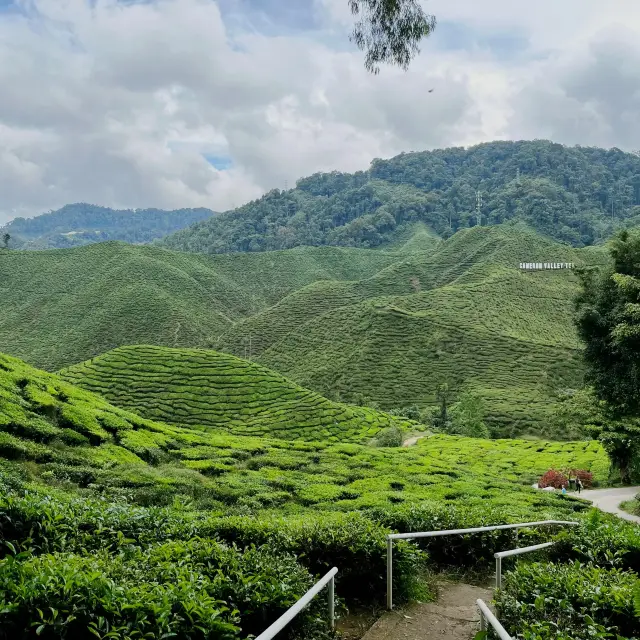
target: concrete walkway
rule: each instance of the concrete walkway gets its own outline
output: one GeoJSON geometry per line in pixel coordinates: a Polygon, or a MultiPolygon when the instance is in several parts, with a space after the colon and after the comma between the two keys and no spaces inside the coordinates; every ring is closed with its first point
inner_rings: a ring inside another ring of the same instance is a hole
{"type": "Polygon", "coordinates": [[[595,507],[597,507],[603,511],[614,514],[623,519],[638,523],[640,523],[640,517],[626,513],[618,507],[621,503],[634,498],[640,491],[640,487],[629,487],[612,489],[590,490],[583,490],[580,495],[574,493],[573,495],[591,501],[595,507]]]}
{"type": "Polygon", "coordinates": [[[412,604],[405,609],[386,613],[365,635],[361,640],[471,640],[479,630],[479,615],[475,604],[477,599],[483,599],[488,605],[493,597],[493,590],[477,587],[462,583],[440,583],[438,600],[434,603],[420,604],[412,604]]]}

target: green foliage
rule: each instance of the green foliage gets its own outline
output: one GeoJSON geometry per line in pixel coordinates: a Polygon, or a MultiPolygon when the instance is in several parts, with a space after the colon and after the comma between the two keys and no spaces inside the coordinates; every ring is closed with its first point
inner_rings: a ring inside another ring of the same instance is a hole
{"type": "Polygon", "coordinates": [[[598,271],[588,270],[582,272],[582,291],[577,300],[579,314],[576,321],[580,336],[585,344],[585,360],[587,364],[587,380],[592,383],[597,400],[592,403],[596,419],[588,427],[592,435],[599,437],[611,458],[613,464],[619,469],[622,483],[631,483],[631,468],[640,446],[640,372],[637,365],[639,356],[640,316],[640,234],[623,231],[615,238],[610,248],[613,263],[611,268],[598,271]]]}
{"type": "MultiPolygon", "coordinates": [[[[310,586],[314,579],[336,565],[340,570],[336,593],[348,603],[381,603],[385,588],[387,532],[469,527],[535,519],[580,517],[584,502],[531,490],[527,485],[548,467],[590,469],[601,482],[607,478],[608,464],[602,448],[594,442],[495,441],[442,435],[426,437],[410,448],[378,449],[356,444],[294,441],[232,435],[153,422],[109,405],[104,399],[7,356],[0,357],[2,452],[11,459],[0,467],[0,638],[26,638],[39,629],[42,637],[156,637],[172,633],[182,638],[239,638],[260,632],[310,586]]],[[[425,546],[405,541],[394,546],[394,589],[399,600],[415,595],[424,564],[465,566],[487,560],[499,549],[511,544],[513,531],[485,535],[430,540],[425,546]]],[[[589,540],[592,558],[619,559],[617,567],[633,566],[636,541],[631,532],[609,529],[593,519],[582,524],[582,537],[561,540],[553,549],[569,558],[583,557],[582,538],[589,540]]],[[[292,636],[320,640],[328,637],[320,599],[291,629],[292,636]]],[[[549,539],[553,530],[524,533],[533,542],[549,539]]],[[[161,376],[164,367],[147,364],[141,369],[161,376]]]]}
{"type": "Polygon", "coordinates": [[[414,407],[421,412],[435,404],[438,384],[449,383],[451,405],[467,392],[483,399],[486,424],[494,436],[539,435],[572,438],[552,421],[557,399],[566,390],[581,387],[583,365],[573,322],[572,300],[578,283],[570,271],[523,273],[516,266],[524,258],[588,263],[602,259],[596,250],[578,251],[557,244],[526,229],[505,225],[464,230],[425,251],[402,253],[323,247],[274,252],[208,256],[176,253],[150,247],[108,243],[54,252],[3,252],[0,256],[0,275],[7,283],[0,326],[0,348],[47,368],[68,366],[124,344],[152,344],[174,347],[210,347],[254,360],[333,400],[375,405],[385,410],[414,407]]]}
{"type": "Polygon", "coordinates": [[[565,248],[526,229],[505,226],[462,230],[429,253],[414,254],[362,281],[346,283],[332,282],[316,283],[293,293],[274,306],[234,325],[215,342],[216,349],[243,355],[245,337],[252,334],[255,360],[326,396],[352,402],[365,397],[386,411],[415,405],[421,410],[438,405],[437,390],[443,383],[449,385],[448,404],[452,405],[467,392],[483,400],[486,424],[493,435],[512,437],[522,433],[567,438],[571,435],[556,427],[552,419],[558,397],[567,389],[581,388],[583,365],[573,321],[574,310],[572,300],[578,289],[577,279],[569,271],[523,273],[517,268],[522,255],[551,256],[577,262],[594,261],[596,254],[565,248]]]}
{"type": "Polygon", "coordinates": [[[485,413],[484,406],[481,398],[469,393],[462,395],[451,411],[451,425],[448,430],[451,433],[470,437],[481,438],[488,438],[490,434],[487,426],[484,421],[485,413]]]}
{"type": "Polygon", "coordinates": [[[553,560],[564,562],[577,560],[581,562],[587,562],[603,568],[616,568],[627,569],[640,573],[640,529],[634,524],[625,521],[613,516],[603,514],[596,510],[592,510],[588,517],[582,521],[579,527],[573,527],[560,533],[557,537],[556,545],[550,549],[550,555],[553,560]]]}
{"type": "MultiPolygon", "coordinates": [[[[510,506],[513,514],[526,514],[532,505],[560,507],[557,498],[533,492],[526,488],[550,467],[586,469],[594,472],[596,481],[604,482],[608,476],[607,457],[599,446],[591,442],[551,443],[536,441],[487,441],[447,436],[430,436],[410,448],[378,449],[343,443],[286,441],[259,437],[236,437],[213,429],[191,429],[148,420],[108,404],[104,399],[4,355],[0,360],[0,391],[6,399],[0,414],[0,448],[8,458],[38,463],[34,473],[38,478],[77,485],[112,496],[119,496],[145,504],[171,504],[172,496],[187,499],[213,511],[256,511],[274,507],[295,512],[306,507],[346,511],[431,500],[481,505],[488,499],[510,506]],[[78,438],[70,437],[69,430],[79,434],[78,438]]],[[[227,355],[212,358],[209,352],[194,353],[211,365],[223,362],[260,374],[260,368],[227,355]]],[[[349,432],[347,422],[343,422],[345,436],[356,436],[376,423],[362,421],[354,407],[353,422],[361,430],[349,432]]],[[[123,354],[168,355],[165,349],[141,347],[121,350],[123,354]]],[[[144,389],[149,381],[114,383],[113,389],[144,389]]],[[[157,376],[165,375],[158,361],[153,369],[157,376]]],[[[260,377],[246,375],[245,384],[260,377]]],[[[320,429],[308,432],[323,437],[320,429]]],[[[193,383],[198,376],[184,377],[193,383]]],[[[275,398],[283,392],[277,386],[275,398]]],[[[148,363],[141,370],[151,370],[148,363]]]]}
{"type": "Polygon", "coordinates": [[[380,447],[399,447],[402,445],[404,437],[402,431],[396,427],[391,427],[382,430],[378,435],[375,440],[376,445],[380,447]]]}
{"type": "Polygon", "coordinates": [[[4,229],[20,237],[22,249],[37,249],[66,248],[111,240],[117,240],[135,243],[148,242],[156,238],[160,238],[185,227],[213,216],[214,212],[204,208],[169,211],[153,209],[119,210],[83,203],[65,205],[61,209],[27,219],[19,217],[6,224],[4,229]]]}
{"type": "Polygon", "coordinates": [[[498,593],[496,599],[498,617],[509,633],[527,640],[581,640],[585,638],[631,638],[639,636],[640,624],[634,612],[632,595],[638,589],[638,578],[635,573],[613,569],[603,569],[589,565],[573,564],[532,563],[518,565],[515,570],[506,574],[503,579],[503,588],[498,593]]]}
{"type": "MultiPolygon", "coordinates": [[[[225,640],[259,633],[298,599],[312,584],[311,576],[290,556],[276,555],[273,551],[250,549],[240,552],[213,541],[195,539],[188,542],[172,542],[145,548],[132,548],[114,555],[102,550],[88,556],[62,552],[18,561],[9,555],[0,566],[0,592],[2,596],[0,612],[1,638],[31,638],[34,628],[38,636],[46,638],[96,637],[101,638],[179,637],[189,639],[217,637],[225,640]]],[[[315,627],[314,618],[318,611],[317,605],[302,615],[293,628],[315,627]]]]}
{"type": "Polygon", "coordinates": [[[582,273],[582,291],[578,299],[579,315],[577,321],[578,331],[585,344],[585,359],[588,365],[588,378],[593,384],[598,398],[607,402],[609,408],[619,415],[635,415],[640,408],[640,373],[637,368],[640,305],[640,234],[625,231],[616,237],[610,247],[613,264],[611,268],[598,271],[588,270],[582,273]]]}
{"type": "MultiPolygon", "coordinates": [[[[576,246],[588,245],[607,237],[619,226],[638,224],[640,202],[640,160],[636,155],[613,149],[569,147],[542,140],[490,142],[466,149],[454,148],[402,154],[388,160],[374,159],[368,171],[351,174],[336,172],[315,175],[299,180],[296,189],[287,191],[273,190],[260,199],[167,237],[163,242],[170,248],[202,252],[261,251],[304,245],[334,244],[346,246],[377,247],[393,241],[397,232],[416,222],[424,223],[442,236],[476,224],[475,204],[477,189],[484,193],[482,224],[497,224],[510,220],[524,221],[543,233],[576,246]],[[611,203],[615,196],[614,220],[611,215],[611,203]]],[[[410,3],[374,3],[400,9],[410,3]]]]}
{"type": "Polygon", "coordinates": [[[410,62],[419,51],[418,45],[422,39],[430,35],[435,27],[435,17],[425,14],[417,0],[401,0],[390,3],[383,0],[348,0],[352,13],[360,18],[355,27],[351,38],[360,49],[366,51],[365,68],[374,73],[379,73],[379,63],[389,63],[397,65],[406,70],[410,62]]]}
{"type": "MultiPolygon", "coordinates": [[[[294,553],[313,574],[323,574],[334,566],[339,567],[338,585],[341,593],[349,602],[382,602],[386,591],[386,534],[388,530],[370,519],[355,513],[345,514],[326,514],[321,518],[308,515],[296,518],[282,518],[269,515],[259,519],[244,517],[233,517],[220,519],[211,523],[212,532],[223,540],[244,547],[254,544],[265,544],[279,552],[294,553]]],[[[416,580],[426,560],[427,556],[410,543],[403,542],[394,547],[394,590],[400,601],[408,599],[415,587],[416,580]]]]}
{"type": "Polygon", "coordinates": [[[358,408],[332,402],[291,382],[282,376],[260,366],[233,356],[212,351],[144,346],[120,348],[62,371],[61,376],[68,381],[104,397],[120,407],[135,410],[147,418],[183,426],[204,427],[242,435],[313,439],[331,442],[365,440],[383,429],[393,429],[402,440],[401,428],[410,425],[408,421],[366,408],[358,408]]]}

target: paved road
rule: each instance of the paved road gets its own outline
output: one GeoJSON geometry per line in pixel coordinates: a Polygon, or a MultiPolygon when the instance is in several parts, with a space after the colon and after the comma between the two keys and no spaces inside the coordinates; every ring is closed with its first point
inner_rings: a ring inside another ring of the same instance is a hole
{"type": "Polygon", "coordinates": [[[640,487],[629,487],[613,489],[590,490],[586,490],[581,493],[580,497],[588,500],[603,511],[615,514],[619,517],[627,520],[640,523],[640,517],[629,514],[619,509],[620,503],[631,499],[640,493],[640,487]]]}

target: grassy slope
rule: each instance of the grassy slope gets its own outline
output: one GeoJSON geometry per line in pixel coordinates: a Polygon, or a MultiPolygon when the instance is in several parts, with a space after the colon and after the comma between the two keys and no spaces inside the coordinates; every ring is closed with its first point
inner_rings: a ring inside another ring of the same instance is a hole
{"type": "Polygon", "coordinates": [[[367,277],[397,260],[398,256],[390,253],[338,248],[303,248],[285,252],[208,256],[177,253],[154,247],[134,246],[118,243],[103,243],[76,249],[38,252],[4,251],[0,253],[0,293],[3,303],[0,319],[0,349],[50,370],[78,362],[120,345],[147,343],[175,346],[204,346],[236,320],[268,307],[298,288],[321,279],[356,279],[367,277]]]}
{"type": "Polygon", "coordinates": [[[147,418],[184,426],[205,427],[242,435],[313,439],[329,441],[361,441],[375,435],[380,429],[395,425],[402,427],[410,423],[370,409],[349,406],[329,401],[316,393],[302,388],[283,377],[263,367],[236,357],[207,350],[177,349],[148,346],[121,347],[86,362],[67,368],[60,373],[63,378],[93,392],[99,393],[118,406],[137,411],[147,418]]]}
{"type": "Polygon", "coordinates": [[[577,442],[560,445],[514,441],[482,441],[444,436],[432,437],[409,449],[374,449],[354,444],[308,443],[235,436],[172,426],[148,420],[109,405],[104,399],[61,380],[58,376],[33,369],[16,359],[0,354],[0,456],[15,465],[30,460],[29,474],[48,483],[65,482],[103,492],[120,494],[157,504],[178,494],[198,500],[200,505],[228,513],[231,507],[252,510],[276,507],[287,512],[308,508],[352,511],[370,507],[417,503],[428,501],[486,506],[486,500],[513,518],[556,513],[563,508],[561,499],[526,487],[551,466],[557,468],[582,468],[592,470],[599,481],[607,480],[607,458],[597,443],[577,442]]]}
{"type": "Polygon", "coordinates": [[[572,324],[572,300],[577,288],[577,279],[570,271],[521,273],[516,266],[520,260],[592,262],[600,257],[593,249],[586,255],[517,226],[466,229],[440,245],[433,254],[413,254],[361,282],[313,284],[289,296],[270,309],[234,325],[216,343],[217,348],[237,353],[250,335],[257,360],[332,398],[337,390],[347,401],[359,394],[377,402],[384,408],[433,403],[437,385],[447,381],[455,391],[472,390],[484,397],[490,420],[498,433],[510,435],[531,431],[544,434],[552,397],[558,390],[580,385],[582,373],[578,343],[572,324]]]}

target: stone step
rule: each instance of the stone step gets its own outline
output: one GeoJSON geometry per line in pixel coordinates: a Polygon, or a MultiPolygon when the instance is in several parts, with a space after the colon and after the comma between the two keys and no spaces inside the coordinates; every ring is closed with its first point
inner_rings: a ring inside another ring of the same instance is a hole
{"type": "Polygon", "coordinates": [[[460,583],[440,583],[437,602],[422,604],[413,604],[399,611],[388,612],[366,633],[362,640],[471,640],[479,629],[479,615],[475,604],[477,599],[483,599],[486,603],[490,602],[493,596],[493,590],[460,583]]]}

